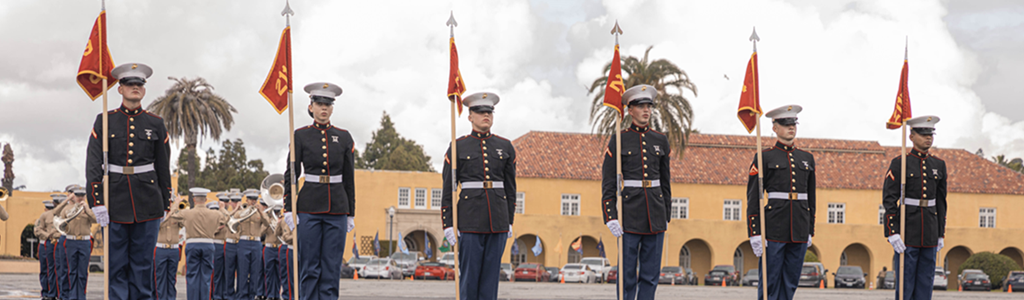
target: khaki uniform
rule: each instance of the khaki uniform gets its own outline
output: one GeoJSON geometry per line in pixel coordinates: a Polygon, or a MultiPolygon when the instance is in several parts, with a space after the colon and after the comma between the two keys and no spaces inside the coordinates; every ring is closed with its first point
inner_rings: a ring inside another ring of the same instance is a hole
{"type": "MultiPolygon", "coordinates": [[[[67,224],[67,229],[65,232],[69,240],[71,240],[73,236],[76,239],[81,239],[84,237],[91,237],[91,232],[92,224],[96,223],[96,217],[90,208],[83,203],[76,204],[69,200],[63,202],[53,210],[55,216],[58,215],[65,219],[69,217],[76,206],[82,205],[86,206],[80,214],[72,219],[66,220],[67,224]]],[[[51,226],[53,221],[51,217],[51,226]]],[[[53,231],[57,231],[55,227],[53,231]]]]}
{"type": "MultiPolygon", "coordinates": [[[[70,199],[63,202],[54,209],[54,215],[64,217],[67,223],[63,244],[61,246],[65,252],[67,283],[67,290],[62,287],[61,299],[86,299],[85,292],[88,276],[88,267],[92,249],[91,230],[92,226],[96,221],[96,217],[90,207],[85,203],[74,203],[70,199]],[[72,211],[80,207],[84,209],[81,213],[71,218],[72,211]]],[[[62,278],[61,284],[65,283],[62,278]]]]}
{"type": "Polygon", "coordinates": [[[197,238],[214,239],[218,231],[221,227],[227,223],[227,217],[217,211],[212,210],[200,207],[197,207],[192,209],[181,211],[170,219],[180,220],[183,224],[186,231],[186,235],[189,240],[197,238]]]}
{"type": "Polygon", "coordinates": [[[45,241],[54,242],[59,238],[59,232],[57,232],[53,224],[53,209],[46,211],[42,213],[40,217],[36,220],[33,232],[37,238],[41,243],[45,241]]]}

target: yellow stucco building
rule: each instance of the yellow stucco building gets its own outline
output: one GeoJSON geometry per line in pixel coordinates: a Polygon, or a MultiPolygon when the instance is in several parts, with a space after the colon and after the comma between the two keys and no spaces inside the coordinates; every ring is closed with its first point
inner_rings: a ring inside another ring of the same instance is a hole
{"type": "MultiPolygon", "coordinates": [[[[507,244],[503,262],[538,262],[557,267],[581,257],[598,256],[597,242],[603,241],[608,257],[614,265],[617,252],[615,240],[601,220],[600,159],[608,140],[598,135],[574,133],[530,132],[514,140],[518,157],[518,202],[514,228],[519,254],[512,256],[512,240],[507,244]],[[582,235],[583,255],[569,250],[571,243],[582,235]],[[531,250],[539,240],[544,251],[535,256],[531,250]]],[[[672,162],[673,219],[665,238],[662,264],[691,267],[701,279],[714,265],[734,265],[743,272],[757,267],[757,260],[750,248],[745,225],[747,171],[755,152],[754,137],[693,134],[683,158],[672,162]]],[[[883,235],[880,211],[883,176],[890,160],[899,154],[899,147],[883,147],[876,142],[843,140],[798,139],[796,146],[814,153],[818,167],[817,230],[810,249],[832,273],[842,264],[862,266],[872,282],[883,266],[892,268],[893,250],[883,235]]],[[[1019,264],[1024,264],[1024,176],[961,149],[934,149],[933,153],[947,162],[949,177],[948,213],[945,246],[938,255],[939,264],[951,271],[949,286],[954,287],[958,268],[971,254],[986,251],[1008,255],[1019,264]]],[[[423,251],[427,239],[436,259],[443,235],[439,211],[442,180],[440,173],[420,172],[357,170],[355,174],[356,192],[356,229],[347,238],[343,256],[350,259],[353,240],[362,255],[372,254],[374,236],[378,233],[381,241],[402,236],[412,251],[423,251]]],[[[5,254],[16,254],[19,246],[7,237],[15,237],[42,212],[41,201],[49,198],[48,193],[16,192],[4,205],[13,216],[4,225],[4,233],[0,246],[5,254]]],[[[765,146],[775,142],[766,138],[765,146]]]]}

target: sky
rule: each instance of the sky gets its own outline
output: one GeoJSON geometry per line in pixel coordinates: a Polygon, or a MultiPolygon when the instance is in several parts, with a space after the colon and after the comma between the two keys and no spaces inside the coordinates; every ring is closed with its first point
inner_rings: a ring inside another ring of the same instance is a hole
{"type": "MultiPolygon", "coordinates": [[[[705,134],[747,135],[735,115],[745,68],[753,47],[748,39],[755,25],[761,40],[758,44],[761,106],[766,110],[795,103],[804,107],[797,137],[878,141],[885,146],[899,146],[901,133],[883,127],[893,109],[906,44],[910,67],[909,85],[914,116],[940,115],[935,146],[1024,157],[1024,58],[1024,1],[898,1],[728,0],[724,1],[618,0],[594,1],[333,1],[297,0],[291,2],[296,128],[313,122],[305,111],[307,95],[300,89],[307,83],[325,81],[340,85],[345,91],[337,100],[331,123],[350,132],[361,151],[387,111],[400,134],[423,145],[437,170],[450,138],[449,105],[446,97],[449,28],[444,25],[452,12],[460,25],[455,30],[462,73],[469,91],[493,91],[502,96],[495,113],[494,133],[512,139],[531,131],[590,132],[588,87],[611,58],[615,38],[608,33],[617,20],[624,33],[620,38],[621,56],[641,56],[650,45],[652,59],[668,59],[684,70],[698,87],[696,94],[685,92],[694,110],[694,128],[705,134]]],[[[284,0],[225,1],[107,1],[108,43],[115,63],[142,62],[155,69],[142,105],[148,105],[172,85],[168,77],[203,77],[238,110],[233,127],[221,139],[243,139],[249,159],[262,159],[270,173],[284,172],[287,151],[288,117],[278,113],[257,93],[270,68],[285,21],[280,14],[284,0]]],[[[100,11],[100,1],[0,1],[0,71],[0,143],[11,143],[15,154],[15,186],[25,185],[27,190],[44,191],[84,182],[85,150],[93,120],[103,108],[100,100],[90,101],[73,80],[93,22],[100,11]]],[[[460,136],[472,129],[463,114],[456,123],[460,136]]],[[[219,150],[220,142],[206,138],[199,148],[219,150]]],[[[111,89],[109,109],[118,107],[121,97],[111,89]]],[[[172,144],[174,159],[183,144],[172,144]]]]}

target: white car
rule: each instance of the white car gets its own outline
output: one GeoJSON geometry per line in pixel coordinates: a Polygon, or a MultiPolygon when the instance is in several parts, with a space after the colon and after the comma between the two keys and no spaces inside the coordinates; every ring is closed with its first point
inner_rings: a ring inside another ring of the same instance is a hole
{"type": "Polygon", "coordinates": [[[570,263],[572,264],[567,264],[561,269],[560,274],[565,282],[593,283],[598,281],[599,275],[592,269],[588,265],[580,263],[570,263]]]}
{"type": "Polygon", "coordinates": [[[395,261],[389,258],[375,258],[360,269],[360,277],[373,278],[402,279],[403,277],[401,268],[399,268],[395,261]]]}
{"type": "Polygon", "coordinates": [[[579,263],[587,265],[598,275],[598,282],[606,282],[608,271],[612,268],[607,258],[599,257],[583,257],[579,263]]]}
{"type": "Polygon", "coordinates": [[[443,254],[443,256],[437,261],[446,265],[450,268],[454,268],[455,261],[455,257],[454,253],[450,252],[443,254]]]}
{"type": "MultiPolygon", "coordinates": [[[[347,263],[351,268],[357,271],[361,271],[364,266],[372,260],[377,258],[376,256],[368,255],[363,255],[358,258],[354,257],[350,258],[350,259],[347,263]]],[[[360,272],[360,277],[364,275],[360,272]]]]}
{"type": "Polygon", "coordinates": [[[946,290],[948,286],[948,280],[947,276],[950,272],[946,271],[941,267],[936,267],[935,270],[933,288],[935,290],[946,290]]]}

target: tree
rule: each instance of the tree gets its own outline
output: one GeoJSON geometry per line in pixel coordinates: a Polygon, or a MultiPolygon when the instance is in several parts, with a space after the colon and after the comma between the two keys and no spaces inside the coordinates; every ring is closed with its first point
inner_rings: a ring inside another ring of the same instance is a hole
{"type": "MultiPolygon", "coordinates": [[[[262,181],[270,173],[263,169],[264,165],[261,159],[251,160],[247,159],[244,143],[240,138],[233,141],[225,139],[219,154],[212,149],[208,149],[206,153],[206,165],[198,172],[194,173],[196,178],[195,185],[215,191],[221,191],[236,188],[244,189],[249,188],[259,188],[262,181]]],[[[187,164],[187,160],[192,159],[182,152],[178,160],[179,166],[187,164]]],[[[185,191],[190,187],[180,180],[178,186],[179,191],[185,191]]]]}
{"type": "Polygon", "coordinates": [[[1024,173],[1024,161],[1020,158],[1016,158],[1009,160],[1006,159],[1005,155],[1001,154],[990,158],[995,162],[1000,165],[1011,169],[1019,173],[1024,173]]]}
{"type": "Polygon", "coordinates": [[[356,168],[378,170],[390,170],[423,171],[433,172],[433,167],[429,164],[431,157],[426,155],[422,146],[417,144],[412,140],[401,137],[397,132],[389,115],[384,111],[381,121],[381,128],[372,134],[371,141],[366,146],[360,157],[356,152],[356,168]]]}
{"type": "MultiPolygon", "coordinates": [[[[693,111],[688,99],[684,95],[684,91],[688,90],[697,96],[697,87],[689,78],[686,72],[670,61],[665,59],[649,60],[649,53],[653,46],[647,48],[642,60],[630,55],[621,59],[621,65],[624,77],[624,85],[627,89],[640,84],[647,84],[655,87],[659,91],[653,107],[650,124],[651,128],[665,134],[678,157],[682,156],[692,129],[693,111]]],[[[595,94],[591,108],[590,119],[594,129],[605,136],[615,134],[614,124],[617,117],[617,111],[604,108],[603,104],[607,75],[611,67],[611,61],[603,69],[603,76],[595,80],[589,90],[589,94],[595,94]]],[[[627,113],[622,122],[623,128],[627,128],[632,121],[627,113]]]]}
{"type": "Polygon", "coordinates": [[[196,183],[196,173],[198,169],[196,146],[199,140],[208,136],[218,141],[223,131],[229,131],[233,123],[233,113],[237,113],[236,109],[220,96],[213,93],[213,86],[200,76],[194,79],[167,77],[176,82],[164,94],[148,106],[147,110],[162,117],[171,140],[177,142],[183,139],[185,144],[182,154],[189,158],[186,162],[187,187],[194,187],[196,183]]]}
{"type": "Polygon", "coordinates": [[[6,143],[3,148],[3,155],[1,160],[4,164],[4,171],[2,180],[0,180],[0,185],[5,188],[9,191],[13,191],[13,181],[15,177],[14,173],[12,169],[12,164],[15,159],[13,151],[9,143],[6,143]]]}
{"type": "Polygon", "coordinates": [[[1021,269],[1012,258],[1005,255],[988,252],[980,252],[971,256],[960,266],[959,273],[966,269],[979,269],[989,276],[993,288],[998,288],[1009,271],[1017,270],[1021,269]]]}

